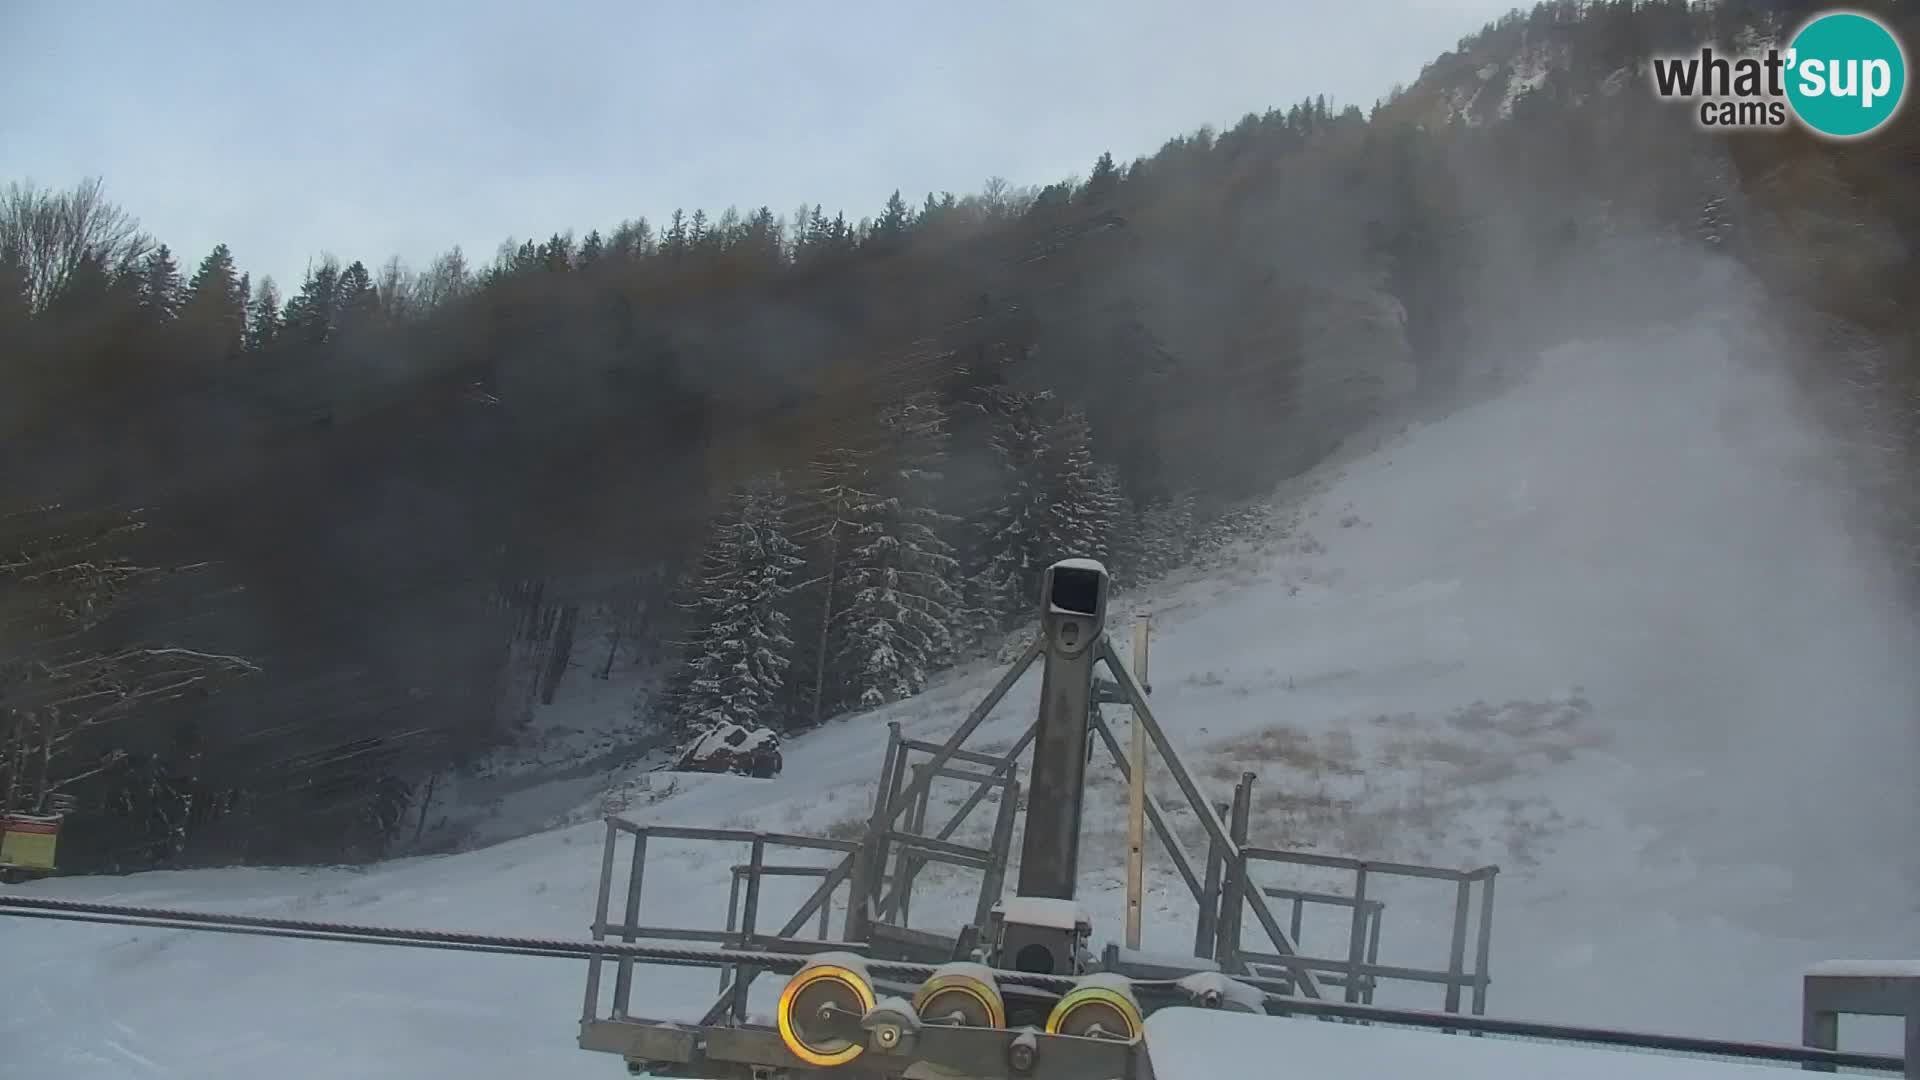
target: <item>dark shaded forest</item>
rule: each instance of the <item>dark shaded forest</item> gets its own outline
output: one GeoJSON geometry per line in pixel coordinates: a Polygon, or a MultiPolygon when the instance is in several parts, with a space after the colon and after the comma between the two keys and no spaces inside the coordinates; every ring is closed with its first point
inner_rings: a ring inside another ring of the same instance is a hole
{"type": "MultiPolygon", "coordinates": [[[[1560,0],[1491,24],[1370,111],[1309,100],[1183,135],[1131,163],[1104,154],[1070,182],[893,199],[874,214],[698,210],[503,245],[489,263],[452,250],[425,267],[320,256],[298,284],[251,278],[228,251],[174,253],[93,180],[63,190],[16,182],[0,213],[0,810],[68,811],[62,865],[73,870],[376,858],[396,850],[430,779],[513,739],[566,672],[583,608],[617,608],[626,645],[660,656],[668,688],[632,721],[636,741],[732,719],[796,732],[917,693],[944,667],[989,653],[1025,616],[1042,567],[1069,553],[1103,557],[1129,589],[1183,565],[1207,531],[1232,531],[1235,511],[1404,403],[1471,397],[1479,357],[1516,354],[1694,298],[1636,294],[1636,251],[1734,259],[1766,286],[1808,386],[1858,438],[1857,480],[1881,535],[1920,565],[1920,345],[1911,300],[1920,293],[1920,142],[1911,111],[1879,137],[1839,146],[1795,132],[1713,136],[1642,89],[1646,57],[1795,24],[1813,4],[1560,0]],[[1499,92],[1528,64],[1545,71],[1523,94],[1499,92]],[[1597,250],[1629,253],[1611,272],[1593,269],[1597,250]]],[[[1917,36],[1908,8],[1869,4],[1917,36]]]]}

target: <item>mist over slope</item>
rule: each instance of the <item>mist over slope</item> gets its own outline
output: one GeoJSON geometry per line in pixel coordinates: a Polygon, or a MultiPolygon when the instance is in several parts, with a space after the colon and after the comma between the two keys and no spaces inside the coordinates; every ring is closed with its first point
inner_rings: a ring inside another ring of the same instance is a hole
{"type": "Polygon", "coordinates": [[[1449,504],[1477,505],[1483,539],[1458,541],[1462,559],[1479,559],[1488,598],[1526,629],[1515,637],[1515,674],[1569,666],[1580,671],[1618,744],[1639,771],[1639,787],[1620,797],[1640,818],[1668,827],[1662,848],[1714,861],[1765,861],[1796,870],[1793,893],[1777,897],[1782,918],[1803,923],[1823,914],[1795,903],[1862,887],[1835,875],[1872,875],[1879,886],[1912,888],[1920,862],[1895,840],[1920,819],[1920,789],[1907,778],[1920,757],[1920,636],[1898,570],[1856,499],[1859,432],[1833,429],[1836,413],[1816,414],[1806,396],[1844,378],[1825,358],[1789,355],[1782,311],[1731,261],[1625,236],[1587,253],[1547,305],[1514,304],[1514,321],[1537,336],[1555,321],[1589,328],[1588,338],[1551,349],[1506,400],[1452,424],[1429,452],[1455,457],[1448,482],[1409,495],[1403,526],[1449,551],[1449,504]]]}
{"type": "MultiPolygon", "coordinates": [[[[1879,556],[1855,537],[1826,438],[1798,412],[1767,351],[1763,316],[1730,274],[1690,262],[1691,316],[1562,344],[1497,375],[1504,388],[1359,443],[1275,496],[1275,537],[1125,603],[1155,612],[1154,706],[1190,767],[1219,798],[1241,769],[1259,774],[1255,842],[1455,865],[1499,864],[1491,1012],[1780,1041],[1796,1037],[1800,967],[1836,955],[1900,956],[1920,951],[1913,907],[1916,735],[1915,629],[1894,607],[1879,556]]],[[[30,990],[0,1021],[5,1076],[252,1076],[610,1076],[619,1062],[573,1050],[579,965],[1,921],[0,945],[30,990]]],[[[580,936],[591,914],[598,827],[588,824],[461,855],[394,862],[366,872],[231,870],[50,881],[34,892],[352,921],[580,936]]],[[[627,813],[633,817],[819,833],[864,817],[886,719],[927,740],[949,733],[998,672],[965,671],[922,696],[793,741],[778,781],[713,778],[627,813]]],[[[641,921],[718,927],[732,853],[661,844],[641,921]]],[[[1088,792],[1082,890],[1104,941],[1121,926],[1122,789],[1099,781],[1088,792]]],[[[1432,963],[1449,914],[1443,901],[1389,893],[1382,962],[1432,963]]],[[[1168,864],[1153,857],[1146,946],[1175,951],[1191,940],[1191,913],[1168,864]]],[[[665,970],[641,977],[643,1008],[664,1018],[698,1014],[710,983],[665,970]]],[[[971,879],[930,877],[914,923],[931,927],[965,917],[971,879]]],[[[1038,678],[1030,674],[977,737],[984,744],[1009,743],[1032,717],[1038,678]]],[[[1383,1002],[1437,1005],[1426,989],[1382,992],[1383,1002]]],[[[781,884],[765,900],[782,912],[798,898],[781,884]]]]}
{"type": "Polygon", "coordinates": [[[1845,499],[1830,487],[1824,439],[1799,420],[1750,332],[1731,317],[1555,348],[1510,398],[1475,410],[1348,471],[1341,496],[1368,507],[1374,527],[1365,538],[1386,574],[1397,563],[1458,599],[1420,613],[1421,644],[1438,652],[1471,651],[1484,680],[1518,694],[1572,680],[1585,685],[1616,744],[1649,772],[1645,812],[1659,821],[1663,801],[1698,802],[1681,788],[1697,782],[1716,796],[1684,834],[1721,859],[1772,855],[1815,867],[1853,847],[1837,838],[1885,839],[1915,823],[1915,794],[1905,778],[1916,752],[1913,624],[1900,612],[1881,556],[1851,534],[1845,499]],[[1427,474],[1432,483],[1408,483],[1411,468],[1427,474]]]}

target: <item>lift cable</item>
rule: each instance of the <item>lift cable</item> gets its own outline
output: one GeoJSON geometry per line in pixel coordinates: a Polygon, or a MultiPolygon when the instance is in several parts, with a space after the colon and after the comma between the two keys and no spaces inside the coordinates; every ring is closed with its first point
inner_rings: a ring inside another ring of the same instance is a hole
{"type": "MultiPolygon", "coordinates": [[[[0,916],[157,929],[197,931],[301,940],[422,948],[457,952],[585,960],[597,958],[673,966],[716,967],[751,966],[776,975],[796,973],[809,958],[789,953],[612,941],[575,940],[335,923],[0,894],[0,916]]],[[[1424,1028],[1821,1066],[1900,1073],[1905,1065],[1901,1056],[1596,1028],[1358,1004],[1286,995],[1286,981],[1234,975],[1233,980],[1263,991],[1272,1012],[1424,1028]]],[[[935,965],[868,959],[862,962],[873,977],[920,982],[934,975],[935,965]]],[[[994,976],[999,983],[1063,992],[1075,986],[1074,978],[995,969],[994,976]]],[[[1175,980],[1134,980],[1138,991],[1180,993],[1175,980]]]]}
{"type": "MultiPolygon", "coordinates": [[[[41,898],[0,895],[0,915],[185,930],[196,930],[327,941],[575,959],[624,959],[657,964],[724,967],[745,965],[780,974],[796,973],[808,958],[791,953],[615,941],[577,940],[349,924],[41,898]]],[[[864,964],[874,976],[913,980],[929,979],[937,968],[933,965],[866,959],[864,964]]],[[[1075,980],[1061,976],[1009,971],[995,973],[1001,982],[1057,991],[1070,990],[1075,980]]]]}

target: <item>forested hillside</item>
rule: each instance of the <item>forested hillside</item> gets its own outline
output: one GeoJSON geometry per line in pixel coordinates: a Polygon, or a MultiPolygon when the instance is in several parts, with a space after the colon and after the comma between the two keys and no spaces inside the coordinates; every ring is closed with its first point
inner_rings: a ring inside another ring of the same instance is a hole
{"type": "MultiPolygon", "coordinates": [[[[1883,536],[1919,554],[1920,344],[1909,299],[1920,285],[1920,143],[1910,111],[1889,132],[1844,148],[1795,133],[1713,137],[1645,90],[1648,55],[1789,29],[1813,4],[1559,1],[1490,25],[1371,111],[1308,100],[1184,135],[1129,163],[1104,155],[1072,181],[893,199],[867,217],[834,208],[676,210],[503,245],[489,261],[453,249],[420,269],[368,252],[316,255],[302,282],[251,277],[228,250],[173,252],[93,180],[66,189],[16,182],[0,204],[0,617],[0,791],[9,810],[73,801],[62,861],[77,869],[232,861],[366,859],[393,851],[429,780],[515,738],[562,681],[587,677],[576,631],[589,615],[617,628],[610,648],[660,664],[668,687],[630,718],[635,740],[725,718],[797,730],[919,692],[940,669],[990,650],[1026,616],[1041,567],[1065,553],[1100,556],[1132,587],[1180,565],[1234,506],[1319,460],[1344,437],[1404,404],[1469,396],[1529,348],[1604,328],[1624,309],[1684,311],[1695,296],[1653,289],[1647,264],[1716,252],[1746,265],[1772,294],[1809,388],[1861,451],[1854,474],[1883,536]]],[[[1906,6],[1873,7],[1920,31],[1906,6]]]]}

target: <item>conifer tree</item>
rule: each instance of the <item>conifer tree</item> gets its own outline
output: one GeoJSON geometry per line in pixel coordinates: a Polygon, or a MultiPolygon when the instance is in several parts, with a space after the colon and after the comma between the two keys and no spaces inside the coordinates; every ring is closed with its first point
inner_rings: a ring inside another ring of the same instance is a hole
{"type": "Polygon", "coordinates": [[[668,229],[662,238],[659,253],[671,260],[679,260],[687,254],[690,244],[689,224],[683,210],[676,208],[671,215],[668,229]]]}
{"type": "Polygon", "coordinates": [[[141,267],[138,290],[139,304],[143,317],[151,324],[171,323],[178,315],[182,299],[182,285],[178,267],[168,246],[162,243],[149,254],[141,267]]]}
{"type": "Polygon", "coordinates": [[[884,246],[894,243],[903,236],[912,224],[912,214],[897,188],[888,199],[882,214],[873,224],[869,239],[873,243],[884,246]]]}
{"type": "Polygon", "coordinates": [[[247,296],[230,251],[225,244],[218,244],[203,260],[188,284],[185,297],[180,308],[180,319],[192,335],[197,346],[213,351],[219,357],[229,357],[241,351],[245,331],[247,296]]]}
{"type": "Polygon", "coordinates": [[[1133,503],[1125,492],[1118,468],[1101,464],[1094,469],[1091,483],[1092,501],[1097,513],[1106,523],[1104,540],[1105,560],[1116,584],[1127,587],[1137,584],[1141,542],[1140,521],[1133,503]]]}
{"type": "Polygon", "coordinates": [[[1050,392],[1030,394],[1008,392],[997,395],[993,444],[1004,485],[1002,497],[985,524],[984,546],[987,553],[979,600],[1002,620],[1015,619],[1031,609],[1046,567],[1065,557],[1108,559],[1110,534],[1121,508],[1117,483],[1101,477],[1092,458],[1089,424],[1077,409],[1063,408],[1050,392]]]}
{"type": "Polygon", "coordinates": [[[575,245],[571,230],[553,234],[546,242],[538,246],[534,261],[539,268],[551,273],[565,273],[574,269],[575,245]]]}
{"type": "Polygon", "coordinates": [[[378,294],[368,270],[362,261],[355,260],[339,275],[337,290],[337,313],[336,330],[360,330],[374,324],[378,319],[380,308],[378,294]]]}
{"type": "Polygon", "coordinates": [[[1054,554],[1046,558],[1048,563],[1067,556],[1107,560],[1110,556],[1108,541],[1118,509],[1115,490],[1103,483],[1092,456],[1090,427],[1084,414],[1075,408],[1062,411],[1048,435],[1048,453],[1042,462],[1042,479],[1049,486],[1047,542],[1054,554]]]}
{"type": "Polygon", "coordinates": [[[804,251],[809,259],[815,259],[832,254],[834,250],[831,222],[826,218],[821,204],[814,204],[805,223],[804,251]]]}
{"type": "Polygon", "coordinates": [[[770,723],[790,663],[793,646],[782,601],[802,560],[785,531],[785,496],[776,477],[742,487],[713,527],[686,605],[694,612],[697,630],[688,643],[676,703],[680,724],[706,726],[730,722],[750,727],[770,723]]]}
{"type": "Polygon", "coordinates": [[[49,297],[46,314],[59,323],[76,323],[96,317],[119,293],[123,299],[128,293],[137,301],[142,280],[137,269],[130,274],[116,275],[92,252],[79,257],[49,297]]]}
{"type": "Polygon", "coordinates": [[[845,574],[848,601],[833,627],[834,662],[847,706],[870,709],[924,690],[930,673],[950,662],[957,652],[964,604],[958,585],[959,564],[942,533],[952,520],[934,507],[932,498],[946,452],[945,418],[932,395],[920,395],[891,409],[882,420],[885,442],[868,484],[873,493],[849,507],[853,518],[845,574]]]}
{"type": "Polygon", "coordinates": [[[249,352],[260,352],[272,346],[279,336],[281,324],[280,299],[278,289],[270,275],[262,279],[249,306],[246,336],[246,347],[249,352]]]}
{"type": "Polygon", "coordinates": [[[1138,560],[1135,577],[1139,582],[1155,579],[1182,565],[1192,554],[1192,539],[1197,522],[1195,500],[1191,492],[1184,492],[1146,508],[1140,516],[1137,544],[1138,560]]]}
{"type": "Polygon", "coordinates": [[[783,225],[768,207],[762,206],[747,218],[743,226],[738,247],[745,262],[762,270],[770,270],[778,267],[783,263],[782,243],[783,225]]]}
{"type": "Polygon", "coordinates": [[[808,701],[796,718],[798,724],[815,726],[842,700],[835,684],[839,669],[832,665],[837,629],[843,622],[839,614],[846,605],[849,554],[862,526],[862,508],[882,497],[871,488],[870,450],[839,448],[818,455],[808,466],[809,489],[798,534],[812,551],[815,576],[796,587],[796,598],[807,608],[812,670],[807,673],[808,701]]]}
{"type": "Polygon", "coordinates": [[[286,305],[282,318],[284,329],[300,344],[320,345],[330,341],[337,329],[341,273],[337,263],[330,256],[309,271],[300,291],[286,305]]]}
{"type": "Polygon", "coordinates": [[[1035,396],[1009,393],[997,395],[993,405],[996,413],[991,443],[1003,487],[1001,497],[990,511],[982,530],[983,565],[976,583],[976,603],[1002,625],[1029,607],[1043,569],[1048,563],[1043,546],[1047,534],[1048,496],[1039,471],[1048,451],[1045,433],[1034,417],[1035,396]]]}
{"type": "Polygon", "coordinates": [[[1096,161],[1088,178],[1080,193],[1081,200],[1088,205],[1099,205],[1111,198],[1118,189],[1120,178],[1119,170],[1110,152],[1103,152],[1096,161]]]}

